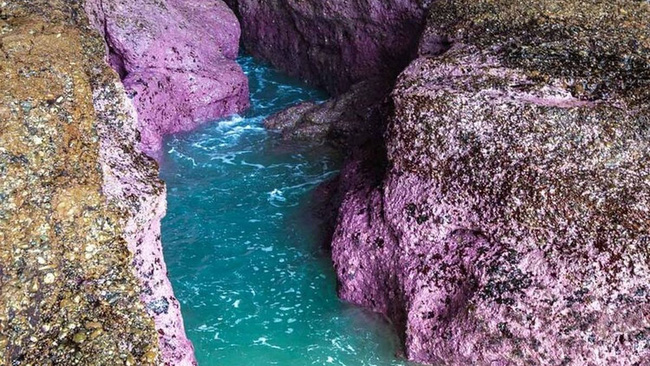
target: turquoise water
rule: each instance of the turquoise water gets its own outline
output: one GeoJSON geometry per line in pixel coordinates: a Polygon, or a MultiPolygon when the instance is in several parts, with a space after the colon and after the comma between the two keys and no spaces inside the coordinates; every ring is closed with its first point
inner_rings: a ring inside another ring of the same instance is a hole
{"type": "Polygon", "coordinates": [[[181,302],[187,333],[194,344],[198,361],[202,366],[213,365],[346,365],[353,366],[406,364],[396,358],[398,340],[388,325],[377,316],[341,302],[335,295],[335,275],[318,233],[316,220],[310,218],[308,207],[310,195],[317,185],[336,174],[341,161],[335,152],[324,147],[282,142],[266,132],[262,126],[263,118],[290,105],[306,100],[322,100],[327,96],[246,57],[239,59],[250,80],[252,109],[245,115],[213,123],[191,133],[174,136],[167,140],[160,173],[168,186],[168,215],[163,221],[163,243],[170,276],[176,295],[181,302]]]}

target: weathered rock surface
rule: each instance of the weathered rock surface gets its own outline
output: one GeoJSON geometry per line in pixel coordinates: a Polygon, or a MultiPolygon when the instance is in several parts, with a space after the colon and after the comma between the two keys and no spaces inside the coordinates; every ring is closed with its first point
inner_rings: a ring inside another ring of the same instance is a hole
{"type": "Polygon", "coordinates": [[[388,96],[392,87],[391,83],[381,79],[374,79],[361,82],[351,87],[349,91],[337,97],[332,98],[321,104],[310,102],[301,103],[271,116],[264,121],[265,128],[281,133],[283,139],[294,140],[326,141],[342,146],[355,146],[370,138],[381,139],[381,123],[384,110],[384,101],[388,96]]]}
{"type": "Polygon", "coordinates": [[[161,239],[161,221],[166,211],[166,191],[164,183],[159,179],[157,166],[141,153],[137,146],[137,114],[121,83],[114,83],[94,88],[94,104],[98,121],[97,128],[100,140],[100,160],[103,176],[103,192],[111,203],[125,213],[126,217],[123,221],[123,236],[133,257],[131,265],[139,280],[140,300],[144,303],[146,312],[154,321],[163,363],[167,365],[186,366],[196,365],[193,346],[186,336],[179,302],[175,297],[169,280],[163,255],[161,239]]]}
{"type": "Polygon", "coordinates": [[[190,365],[194,363],[191,345],[184,335],[179,309],[168,282],[160,246],[159,226],[165,207],[164,185],[159,180],[155,163],[143,155],[138,147],[136,113],[116,74],[105,63],[105,46],[98,34],[90,28],[81,3],[62,1],[31,1],[14,1],[0,5],[0,69],[3,79],[0,89],[0,243],[0,364],[67,365],[153,365],[157,364],[190,365]]]}
{"type": "Polygon", "coordinates": [[[647,163],[650,156],[650,42],[648,2],[630,1],[491,1],[451,0],[434,2],[420,47],[421,56],[402,73],[392,94],[395,111],[385,134],[388,165],[374,169],[372,158],[353,156],[341,174],[343,201],[333,241],[333,257],[340,282],[340,297],[390,316],[404,337],[408,358],[430,364],[471,365],[649,365],[650,355],[650,169],[647,163]]]}
{"type": "Polygon", "coordinates": [[[128,92],[132,97],[138,112],[142,149],[153,156],[160,149],[163,135],[192,129],[201,123],[242,111],[248,107],[248,82],[240,67],[234,60],[238,51],[240,31],[239,24],[234,14],[222,0],[159,0],[137,1],[115,0],[88,0],[85,6],[92,23],[102,34],[106,40],[110,64],[121,76],[128,92]]]}
{"type": "Polygon", "coordinates": [[[379,77],[390,79],[402,70],[413,57],[412,51],[416,46],[424,21],[429,0],[344,0],[322,1],[282,0],[259,1],[255,0],[226,0],[241,17],[243,43],[247,51],[270,62],[275,66],[293,75],[310,81],[335,94],[347,91],[350,86],[364,80],[379,77]]]}

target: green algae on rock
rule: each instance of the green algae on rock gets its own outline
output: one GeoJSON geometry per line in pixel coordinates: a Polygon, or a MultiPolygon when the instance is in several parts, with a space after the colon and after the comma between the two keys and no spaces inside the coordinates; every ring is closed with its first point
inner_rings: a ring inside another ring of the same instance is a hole
{"type": "Polygon", "coordinates": [[[104,45],[101,39],[86,26],[83,9],[79,3],[60,1],[14,1],[2,4],[0,19],[0,70],[3,80],[0,90],[0,173],[0,322],[0,364],[154,365],[161,362],[157,332],[140,299],[140,284],[131,269],[132,254],[128,250],[124,232],[128,213],[109,202],[103,190],[104,178],[101,163],[99,127],[92,94],[99,86],[117,83],[119,79],[104,62],[104,45]]]}

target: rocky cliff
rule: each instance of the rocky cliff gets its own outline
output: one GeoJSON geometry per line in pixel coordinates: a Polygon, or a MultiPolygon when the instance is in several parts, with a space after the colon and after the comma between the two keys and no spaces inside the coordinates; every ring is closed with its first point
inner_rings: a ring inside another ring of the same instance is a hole
{"type": "MultiPolygon", "coordinates": [[[[650,358],[650,252],[650,181],[649,158],[650,42],[648,1],[567,0],[311,1],[267,1],[229,0],[244,22],[244,45],[254,53],[341,96],[320,106],[305,104],[274,116],[267,125],[282,129],[286,138],[333,138],[351,152],[337,184],[341,206],[331,245],[342,298],[387,315],[403,337],[407,357],[424,363],[459,365],[647,365],[650,358]]],[[[159,222],[165,210],[164,186],[157,178],[156,164],[141,153],[155,154],[164,133],[180,131],[245,106],[245,79],[233,61],[239,32],[231,12],[220,1],[17,1],[0,3],[0,70],[4,79],[0,91],[0,242],[0,364],[193,364],[191,344],[185,339],[179,309],[168,281],[160,247],[159,222]]]]}
{"type": "Polygon", "coordinates": [[[168,280],[160,241],[160,221],[166,210],[165,186],[158,178],[157,165],[141,152],[152,154],[160,147],[162,134],[189,129],[197,124],[247,107],[247,79],[233,60],[237,53],[239,26],[231,11],[221,1],[172,1],[130,2],[91,0],[84,2],[56,1],[13,1],[0,4],[0,70],[2,74],[0,117],[0,242],[0,364],[165,365],[195,365],[192,346],[185,336],[179,306],[168,280]]]}
{"type": "Polygon", "coordinates": [[[650,294],[647,283],[650,278],[650,171],[646,163],[650,154],[648,120],[650,108],[650,32],[648,2],[630,1],[483,1],[448,0],[432,2],[417,48],[417,56],[399,76],[388,101],[376,98],[387,114],[367,113],[366,100],[357,105],[344,103],[362,84],[322,106],[302,105],[272,117],[266,124],[289,138],[343,137],[368,125],[383,131],[383,140],[363,139],[346,147],[351,154],[338,182],[337,199],[342,200],[332,245],[341,298],[387,315],[403,337],[407,358],[429,364],[477,365],[647,365],[650,358],[650,294]]]}
{"type": "Polygon", "coordinates": [[[166,134],[191,130],[199,124],[245,110],[248,106],[248,81],[235,59],[238,53],[240,30],[239,24],[234,14],[222,0],[165,0],[137,1],[115,0],[86,0],[85,8],[93,25],[105,37],[109,63],[119,74],[138,111],[142,150],[155,157],[162,144],[162,137],[166,134]]]}
{"type": "Polygon", "coordinates": [[[133,192],[151,197],[162,188],[155,176],[151,162],[138,156],[134,139],[121,141],[118,146],[102,137],[101,129],[119,133],[121,126],[135,123],[117,76],[103,63],[104,45],[98,36],[82,25],[84,16],[81,8],[65,2],[29,2],[2,3],[1,47],[2,93],[0,149],[1,188],[0,233],[1,242],[0,358],[2,365],[35,364],[137,364],[150,365],[160,363],[160,349],[154,324],[141,301],[137,276],[130,263],[134,258],[127,248],[126,224],[133,219],[132,213],[117,206],[103,187],[111,169],[103,155],[102,146],[124,149],[123,154],[129,165],[124,172],[131,174],[139,170],[151,179],[143,192],[133,192]],[[95,110],[94,103],[99,103],[118,112],[117,118],[102,118],[95,110]],[[94,92],[104,95],[101,99],[92,98],[94,92]]]}
{"type": "Polygon", "coordinates": [[[113,206],[125,215],[122,235],[132,256],[129,266],[138,279],[139,300],[145,305],[146,314],[153,320],[161,355],[161,364],[185,366],[196,365],[192,343],[186,338],[179,302],[175,297],[169,280],[162,250],[161,235],[161,221],[166,211],[166,191],[164,183],[159,180],[157,165],[144,156],[137,144],[139,135],[137,114],[121,83],[114,80],[112,84],[96,86],[93,91],[94,106],[97,120],[96,127],[99,138],[99,160],[103,176],[102,192],[113,206]]]}
{"type": "Polygon", "coordinates": [[[403,334],[408,358],[425,363],[459,365],[647,365],[650,354],[650,294],[647,284],[650,277],[650,171],[646,163],[650,155],[648,120],[650,75],[648,4],[636,1],[543,1],[535,3],[497,0],[480,2],[456,0],[434,2],[419,50],[421,55],[402,73],[392,93],[394,108],[385,136],[388,166],[379,185],[364,167],[365,159],[351,160],[342,175],[346,191],[332,245],[342,298],[390,316],[403,334]]]}
{"type": "Polygon", "coordinates": [[[226,0],[239,15],[242,25],[244,48],[255,56],[262,58],[291,74],[310,81],[335,94],[343,93],[353,84],[374,77],[392,78],[410,62],[425,20],[425,9],[430,0],[397,0],[383,1],[379,0],[323,1],[281,0],[262,1],[252,0],[226,0]]]}

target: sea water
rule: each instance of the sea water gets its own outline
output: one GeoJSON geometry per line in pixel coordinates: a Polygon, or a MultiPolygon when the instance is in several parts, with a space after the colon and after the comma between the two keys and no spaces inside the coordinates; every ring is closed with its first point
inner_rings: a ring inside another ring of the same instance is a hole
{"type": "Polygon", "coordinates": [[[316,221],[311,218],[309,204],[312,193],[319,184],[335,176],[341,160],[335,151],[321,145],[285,142],[264,129],[262,123],[268,115],[303,101],[323,101],[327,95],[250,58],[242,55],[239,60],[250,81],[251,108],[246,114],[207,124],[195,131],[170,137],[165,144],[165,154],[161,162],[161,175],[168,187],[168,212],[161,229],[164,253],[174,291],[181,304],[187,334],[195,346],[196,356],[200,365],[248,366],[279,365],[343,365],[354,366],[406,365],[395,356],[400,343],[389,324],[379,316],[342,302],[336,296],[336,279],[316,221]]]}

